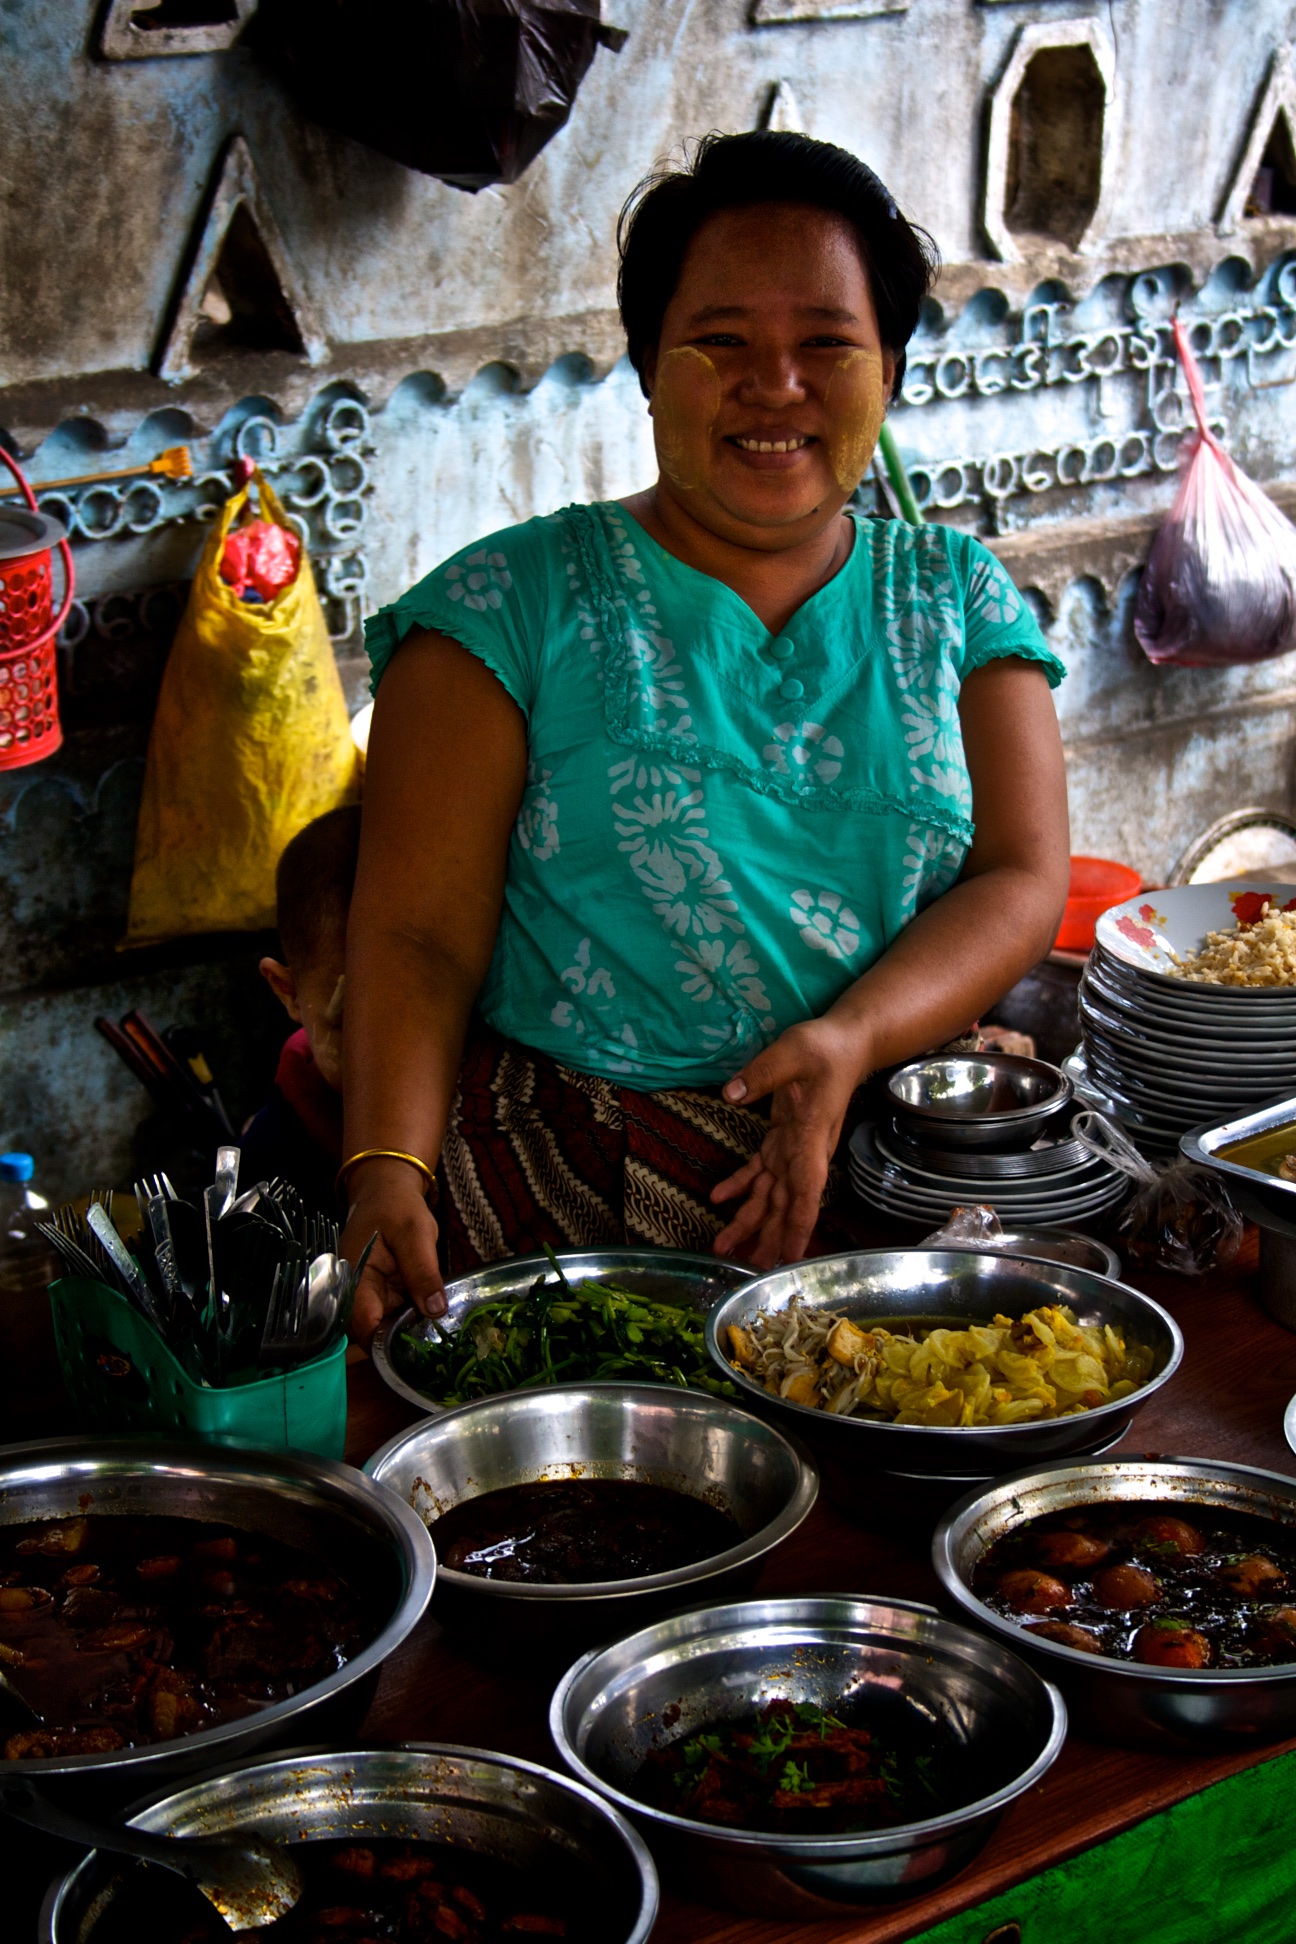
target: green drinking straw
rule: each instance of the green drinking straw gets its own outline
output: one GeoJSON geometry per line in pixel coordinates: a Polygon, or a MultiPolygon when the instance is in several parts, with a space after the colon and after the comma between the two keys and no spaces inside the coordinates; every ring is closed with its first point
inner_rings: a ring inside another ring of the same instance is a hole
{"type": "Polygon", "coordinates": [[[908,523],[917,526],[924,525],[923,515],[917,503],[911,483],[899,454],[889,424],[884,421],[879,434],[878,447],[893,491],[903,516],[908,523]]]}

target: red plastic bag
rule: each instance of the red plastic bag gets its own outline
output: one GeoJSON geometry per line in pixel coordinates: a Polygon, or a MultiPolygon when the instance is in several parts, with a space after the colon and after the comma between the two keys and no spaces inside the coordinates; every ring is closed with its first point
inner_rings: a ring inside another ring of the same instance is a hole
{"type": "Polygon", "coordinates": [[[261,518],[253,518],[233,531],[226,542],[220,564],[220,578],[231,586],[238,598],[270,602],[296,578],[301,552],[300,538],[293,529],[261,518]]]}
{"type": "Polygon", "coordinates": [[[1296,649],[1296,529],[1234,464],[1208,427],[1201,379],[1180,321],[1173,323],[1176,346],[1188,384],[1197,430],[1188,443],[1188,463],[1173,506],[1158,533],[1139,588],[1134,620],[1135,635],[1151,662],[1184,666],[1215,666],[1259,662],[1296,649]]]}

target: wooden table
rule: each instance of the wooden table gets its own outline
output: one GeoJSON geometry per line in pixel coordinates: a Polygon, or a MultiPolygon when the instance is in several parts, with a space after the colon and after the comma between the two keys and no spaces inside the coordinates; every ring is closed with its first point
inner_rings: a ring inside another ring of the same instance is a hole
{"type": "MultiPolygon", "coordinates": [[[[911,1938],[1234,1773],[1296,1747],[1296,1742],[1241,1755],[1188,1756],[1124,1751],[1073,1737],[1044,1781],[1008,1812],[982,1855],[955,1880],[903,1907],[812,1922],[773,1922],[742,1917],[665,1895],[657,1944],[893,1944],[911,1938]]],[[[1255,1233],[1234,1266],[1196,1281],[1164,1276],[1130,1277],[1174,1313],[1187,1341],[1185,1361],[1175,1380],[1141,1412],[1123,1449],[1132,1453],[1215,1457],[1290,1473],[1295,1467],[1282,1433],[1282,1408],[1296,1389],[1296,1336],[1270,1321],[1255,1298],[1255,1233]]],[[[505,1663],[476,1661],[456,1638],[427,1621],[387,1666],[365,1729],[374,1739],[432,1739],[493,1748],[554,1765],[545,1721],[552,1679],[527,1675],[525,1640],[505,1663]]],[[[821,1499],[803,1528],[768,1562],[758,1590],[766,1594],[847,1591],[935,1601],[939,1589],[929,1562],[930,1519],[914,1520],[911,1529],[874,1530],[844,1517],[821,1499]]],[[[351,1365],[348,1458],[357,1464],[418,1414],[384,1387],[366,1358],[351,1365]]]]}

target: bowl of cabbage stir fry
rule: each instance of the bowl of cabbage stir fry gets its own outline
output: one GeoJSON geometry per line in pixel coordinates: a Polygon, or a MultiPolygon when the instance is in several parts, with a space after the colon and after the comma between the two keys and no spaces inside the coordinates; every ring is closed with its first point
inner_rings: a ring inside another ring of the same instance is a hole
{"type": "Polygon", "coordinates": [[[1182,1335],[1166,1310],[1127,1285],[1067,1265],[966,1251],[913,1249],[851,1253],[808,1261],[753,1279],[715,1305],[705,1325],[714,1370],[736,1385],[742,1403],[798,1433],[813,1449],[854,1464],[907,1475],[970,1479],[997,1475],[1011,1466],[1103,1450],[1124,1434],[1137,1411],[1175,1373],[1182,1356],[1182,1335]]]}

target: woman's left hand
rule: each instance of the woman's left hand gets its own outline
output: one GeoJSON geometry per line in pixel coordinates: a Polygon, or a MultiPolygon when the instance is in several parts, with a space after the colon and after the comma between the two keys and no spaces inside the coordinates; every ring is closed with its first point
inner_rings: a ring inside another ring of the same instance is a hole
{"type": "Polygon", "coordinates": [[[745,1198],[712,1247],[719,1256],[744,1252],[755,1267],[765,1269],[803,1257],[819,1214],[824,1186],[852,1093],[869,1071],[858,1026],[821,1018],[791,1026],[724,1087],[724,1099],[743,1104],[771,1095],[770,1127],[758,1153],[711,1192],[715,1204],[745,1198]]]}

